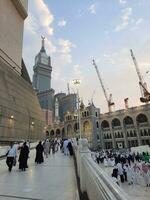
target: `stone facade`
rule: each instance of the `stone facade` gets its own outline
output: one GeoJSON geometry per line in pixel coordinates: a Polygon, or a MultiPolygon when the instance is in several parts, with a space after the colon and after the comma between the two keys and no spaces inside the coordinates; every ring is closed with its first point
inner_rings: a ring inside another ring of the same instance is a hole
{"type": "Polygon", "coordinates": [[[100,115],[100,131],[102,140],[103,148],[112,148],[131,147],[141,145],[150,145],[150,104],[145,104],[147,105],[144,105],[127,109],[119,110],[115,112],[103,114],[100,115]]]}
{"type": "Polygon", "coordinates": [[[4,0],[0,0],[0,30],[1,28],[0,35],[0,58],[5,62],[19,74],[21,74],[21,68],[22,52],[22,48],[23,32],[24,20],[27,16],[27,10],[28,0],[4,0]]]}
{"type": "MultiPolygon", "coordinates": [[[[81,127],[81,135],[82,137],[86,137],[88,139],[90,147],[96,149],[96,148],[101,146],[100,141],[101,143],[100,137],[99,118],[100,114],[100,110],[97,108],[92,104],[87,107],[82,108],[80,109],[81,127]]],[[[79,138],[79,123],[78,116],[76,112],[67,112],[64,116],[64,122],[62,122],[59,124],[52,126],[48,126],[47,129],[47,136],[52,137],[59,137],[57,136],[64,138],[79,138]],[[59,135],[57,134],[59,131],[59,135]],[[61,129],[60,127],[61,124],[61,129]]]]}
{"type": "MultiPolygon", "coordinates": [[[[148,104],[136,107],[125,109],[103,114],[101,114],[99,109],[92,104],[87,107],[85,107],[80,110],[81,122],[81,136],[87,138],[89,142],[91,148],[95,149],[100,148],[108,149],[115,148],[127,148],[142,145],[150,145],[150,104],[148,104]]],[[[64,124],[64,131],[62,135],[62,127],[59,132],[60,132],[61,136],[66,137],[72,138],[77,137],[79,138],[79,134],[78,115],[76,112],[69,112],[65,115],[64,124]]],[[[50,137],[52,132],[56,137],[56,130],[52,126],[47,128],[48,133],[50,137]]],[[[57,129],[59,129],[59,125],[57,125],[57,129]]]]}
{"type": "Polygon", "coordinates": [[[19,141],[27,139],[34,140],[40,139],[45,137],[44,130],[44,121],[42,115],[41,109],[36,95],[33,89],[24,63],[22,59],[22,51],[23,33],[24,21],[27,16],[27,10],[28,0],[0,0],[0,23],[1,27],[0,36],[0,141],[19,141]]]}
{"type": "Polygon", "coordinates": [[[3,141],[11,141],[9,140],[15,141],[28,139],[33,140],[35,140],[46,137],[43,131],[44,125],[43,118],[40,106],[36,95],[34,91],[33,90],[32,85],[25,80],[14,71],[8,66],[0,60],[0,95],[1,93],[0,102],[0,140],[3,141]]]}

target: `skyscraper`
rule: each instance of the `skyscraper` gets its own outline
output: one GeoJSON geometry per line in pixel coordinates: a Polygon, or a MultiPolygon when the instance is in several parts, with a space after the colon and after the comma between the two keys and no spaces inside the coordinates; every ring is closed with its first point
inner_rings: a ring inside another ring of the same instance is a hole
{"type": "Polygon", "coordinates": [[[42,36],[42,44],[40,52],[39,52],[35,58],[35,65],[33,67],[34,72],[33,79],[33,88],[38,92],[46,91],[51,89],[51,75],[52,69],[50,55],[49,57],[46,53],[45,46],[45,37],[42,36]]]}

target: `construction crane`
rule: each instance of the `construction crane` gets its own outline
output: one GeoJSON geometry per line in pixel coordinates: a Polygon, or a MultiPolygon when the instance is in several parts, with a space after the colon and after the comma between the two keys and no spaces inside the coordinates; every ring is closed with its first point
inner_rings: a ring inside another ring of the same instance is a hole
{"type": "Polygon", "coordinates": [[[113,101],[112,100],[112,94],[109,95],[109,98],[105,88],[102,80],[97,66],[94,59],[93,60],[93,65],[95,68],[100,82],[102,89],[104,93],[104,95],[106,99],[108,106],[109,113],[110,112],[112,112],[112,106],[114,106],[115,105],[113,101]]]}
{"type": "Polygon", "coordinates": [[[146,82],[143,81],[143,78],[141,74],[139,69],[138,64],[134,55],[132,49],[130,49],[131,56],[133,60],[133,62],[135,66],[136,71],[139,79],[139,83],[142,97],[140,99],[141,102],[144,103],[148,103],[150,100],[150,94],[147,89],[147,85],[146,82]]]}

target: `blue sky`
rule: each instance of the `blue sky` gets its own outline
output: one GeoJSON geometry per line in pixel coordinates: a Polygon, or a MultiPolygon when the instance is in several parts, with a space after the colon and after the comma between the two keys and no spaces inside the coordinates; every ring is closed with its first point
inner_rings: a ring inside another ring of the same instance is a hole
{"type": "Polygon", "coordinates": [[[108,93],[112,93],[116,110],[124,108],[123,98],[129,97],[129,106],[136,106],[140,104],[139,100],[140,94],[137,75],[129,51],[132,47],[136,56],[142,74],[149,87],[150,73],[146,74],[146,70],[150,70],[150,11],[150,0],[62,0],[29,0],[29,7],[28,9],[29,15],[25,22],[24,37],[23,56],[32,80],[34,60],[35,55],[39,52],[41,45],[41,40],[40,36],[43,35],[46,37],[46,46],[47,52],[51,57],[52,65],[53,69],[52,74],[52,86],[56,92],[64,91],[67,92],[67,82],[71,83],[70,84],[71,91],[76,90],[72,84],[72,80],[76,78],[81,79],[81,83],[79,88],[80,94],[86,105],[91,99],[94,91],[93,99],[96,106],[100,107],[102,112],[107,112],[107,104],[105,99],[95,70],[92,64],[93,57],[96,61],[108,93]]]}

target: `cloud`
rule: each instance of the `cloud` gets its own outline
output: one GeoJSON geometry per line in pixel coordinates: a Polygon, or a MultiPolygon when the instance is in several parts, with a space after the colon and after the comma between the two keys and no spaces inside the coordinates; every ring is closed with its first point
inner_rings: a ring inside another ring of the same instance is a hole
{"type": "Polygon", "coordinates": [[[118,32],[124,30],[128,25],[130,21],[130,18],[132,14],[132,8],[130,7],[128,8],[126,8],[122,10],[122,18],[121,16],[122,21],[121,24],[117,25],[115,29],[113,30],[116,32],[118,32]]]}
{"type": "Polygon", "coordinates": [[[88,11],[92,14],[96,14],[96,12],[97,4],[92,4],[88,7],[88,11]]]}
{"type": "Polygon", "coordinates": [[[61,38],[61,39],[58,40],[58,43],[60,47],[59,53],[60,52],[64,54],[66,54],[70,53],[72,48],[76,47],[76,45],[72,43],[70,42],[72,41],[66,40],[61,38]]]}
{"type": "Polygon", "coordinates": [[[127,0],[119,0],[119,3],[124,5],[125,4],[127,3],[127,0]]]}
{"type": "Polygon", "coordinates": [[[142,18],[138,18],[140,19],[134,20],[132,22],[133,24],[130,30],[133,31],[137,30],[143,22],[145,20],[142,18]]]}
{"type": "Polygon", "coordinates": [[[28,16],[28,17],[25,21],[25,31],[31,33],[32,34],[36,34],[36,30],[37,31],[39,27],[37,23],[36,19],[29,11],[28,16]]]}
{"type": "Polygon", "coordinates": [[[64,20],[62,20],[58,22],[58,26],[59,26],[61,27],[66,26],[67,22],[64,20]]]}
{"type": "Polygon", "coordinates": [[[139,18],[136,22],[135,24],[137,25],[141,24],[144,20],[143,18],[139,18]]]}
{"type": "Polygon", "coordinates": [[[32,0],[32,12],[35,16],[37,20],[37,24],[38,24],[40,28],[44,28],[44,31],[49,35],[53,35],[54,29],[52,28],[52,24],[54,20],[54,17],[47,5],[44,2],[44,0],[32,0]]]}

